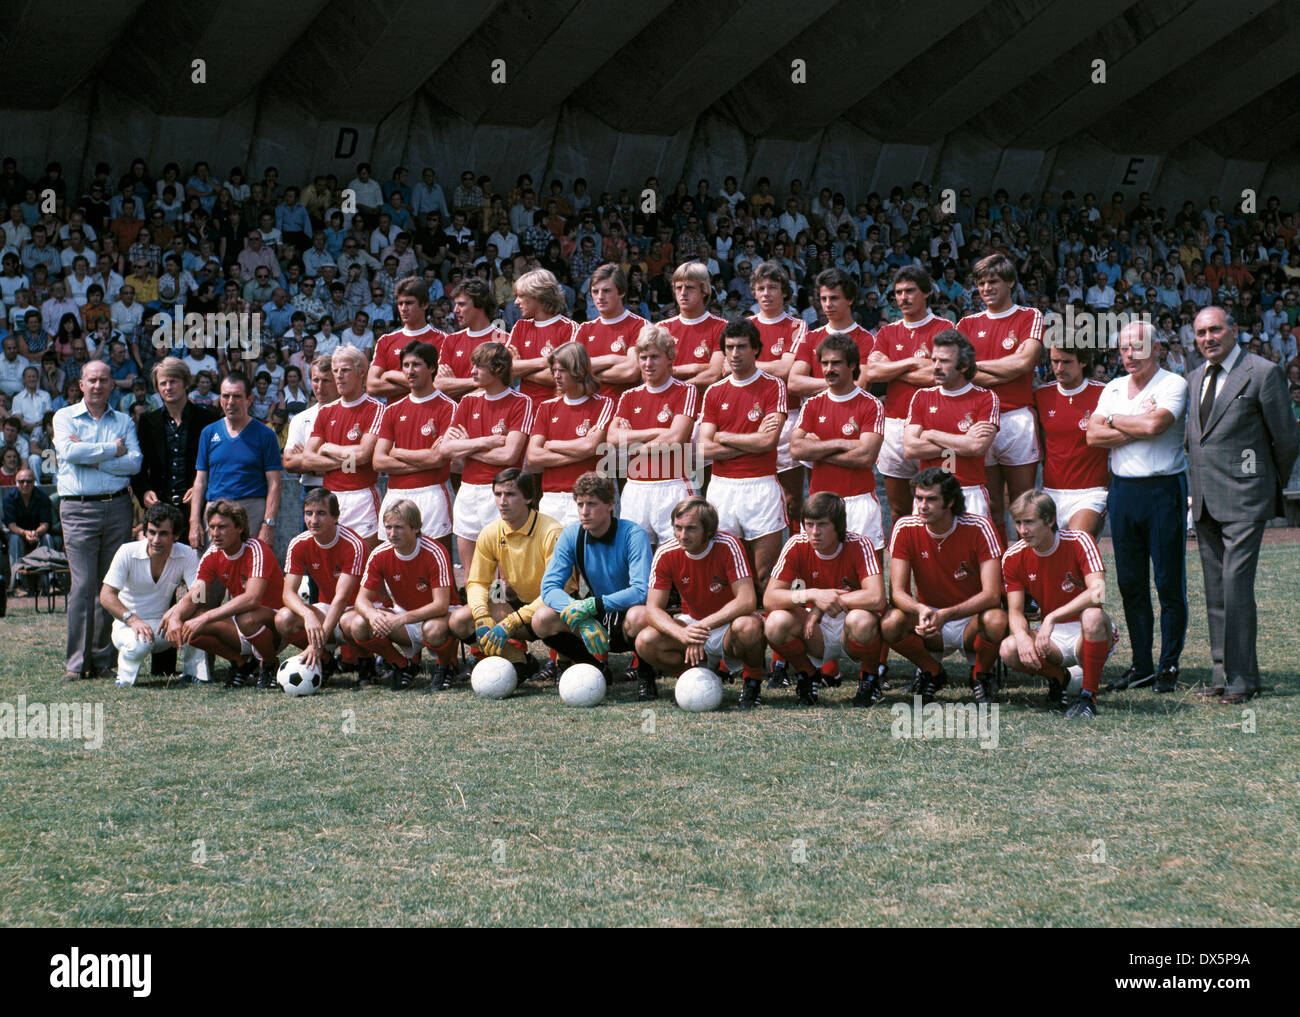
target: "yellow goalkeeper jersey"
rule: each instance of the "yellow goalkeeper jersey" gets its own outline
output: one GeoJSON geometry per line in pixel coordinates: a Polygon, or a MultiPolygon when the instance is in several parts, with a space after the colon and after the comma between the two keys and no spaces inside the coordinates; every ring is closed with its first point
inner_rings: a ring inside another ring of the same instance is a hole
{"type": "Polygon", "coordinates": [[[496,578],[498,566],[503,578],[524,605],[517,612],[524,624],[528,624],[536,610],[542,605],[541,586],[546,569],[563,528],[557,520],[532,510],[522,528],[512,530],[504,519],[498,519],[480,532],[466,583],[466,598],[476,622],[490,621],[489,601],[491,585],[496,578]]]}

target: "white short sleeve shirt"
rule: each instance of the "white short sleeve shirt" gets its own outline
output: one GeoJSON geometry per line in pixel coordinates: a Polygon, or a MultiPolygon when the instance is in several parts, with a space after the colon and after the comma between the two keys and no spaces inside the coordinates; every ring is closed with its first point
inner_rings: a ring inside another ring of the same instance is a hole
{"type": "Polygon", "coordinates": [[[1138,439],[1110,450],[1110,467],[1112,475],[1127,478],[1176,475],[1188,469],[1184,447],[1188,390],[1184,378],[1163,369],[1158,370],[1135,396],[1129,397],[1130,377],[1126,374],[1109,382],[1100,396],[1095,414],[1103,418],[1111,414],[1138,415],[1159,408],[1168,410],[1174,416],[1174,423],[1160,435],[1138,439]]]}

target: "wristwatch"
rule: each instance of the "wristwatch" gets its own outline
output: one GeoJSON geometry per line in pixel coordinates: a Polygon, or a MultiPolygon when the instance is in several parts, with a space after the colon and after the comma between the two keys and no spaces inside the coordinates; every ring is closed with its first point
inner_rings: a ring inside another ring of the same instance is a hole
{"type": "Polygon", "coordinates": [[[121,620],[124,624],[129,624],[130,620],[135,616],[135,611],[128,609],[122,617],[121,620]]]}
{"type": "Polygon", "coordinates": [[[1109,428],[1113,428],[1113,424],[1114,414],[1109,414],[1105,419],[1104,424],[1109,428]]]}
{"type": "Polygon", "coordinates": [[[276,520],[273,518],[263,518],[263,525],[274,527],[276,526],[276,520]]]}

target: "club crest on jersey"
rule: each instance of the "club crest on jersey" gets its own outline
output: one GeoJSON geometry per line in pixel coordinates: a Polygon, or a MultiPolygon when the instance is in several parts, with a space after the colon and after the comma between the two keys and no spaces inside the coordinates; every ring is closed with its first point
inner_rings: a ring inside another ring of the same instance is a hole
{"type": "Polygon", "coordinates": [[[496,421],[498,422],[492,427],[492,434],[502,435],[506,433],[507,429],[504,419],[496,421]]]}
{"type": "Polygon", "coordinates": [[[426,592],[429,588],[429,584],[427,580],[423,578],[417,579],[416,587],[418,592],[426,592]]]}
{"type": "Polygon", "coordinates": [[[852,436],[860,432],[859,426],[855,419],[851,418],[842,426],[842,433],[847,437],[852,436]]]}
{"type": "Polygon", "coordinates": [[[693,354],[697,359],[708,359],[710,354],[706,345],[702,343],[694,349],[693,354]]]}
{"type": "Polygon", "coordinates": [[[346,436],[349,441],[357,441],[360,437],[360,430],[357,424],[353,424],[351,428],[348,431],[346,436]]]}
{"type": "Polygon", "coordinates": [[[963,433],[967,432],[974,423],[972,414],[968,412],[962,420],[958,424],[958,430],[963,433]]]}
{"type": "MultiPolygon", "coordinates": [[[[914,357],[920,359],[928,359],[930,355],[926,347],[923,343],[915,350],[914,357]]],[[[900,345],[899,349],[904,348],[900,345]]]]}
{"type": "MultiPolygon", "coordinates": [[[[669,408],[665,405],[661,409],[657,416],[657,420],[662,423],[666,423],[671,420],[672,414],[669,408]]],[[[637,411],[639,412],[640,408],[638,406],[637,411]]]]}
{"type": "Polygon", "coordinates": [[[962,581],[968,578],[971,574],[968,567],[967,563],[963,560],[953,574],[955,580],[962,581]]]}
{"type": "Polygon", "coordinates": [[[554,351],[548,341],[539,351],[541,356],[548,356],[554,351]]]}
{"type": "Polygon", "coordinates": [[[332,573],[336,579],[341,575],[342,571],[341,566],[335,564],[332,569],[332,573]]]}
{"type": "Polygon", "coordinates": [[[583,420],[581,424],[576,429],[577,436],[582,437],[588,433],[590,429],[589,418],[583,420]]]}
{"type": "Polygon", "coordinates": [[[1085,417],[1081,417],[1078,423],[1079,430],[1086,430],[1088,426],[1088,419],[1085,415],[1085,417]]]}
{"type": "Polygon", "coordinates": [[[430,436],[434,430],[434,425],[432,420],[427,420],[420,429],[420,433],[424,436],[430,436]]]}
{"type": "Polygon", "coordinates": [[[780,337],[771,347],[771,351],[774,356],[780,356],[784,350],[784,339],[780,337]]]}
{"type": "Polygon", "coordinates": [[[1002,341],[1002,347],[1007,350],[1010,350],[1014,348],[1018,340],[1013,329],[1002,341]]]}
{"type": "Polygon", "coordinates": [[[719,592],[726,587],[725,579],[716,575],[712,579],[709,586],[710,592],[715,593],[719,592]]]}
{"type": "Polygon", "coordinates": [[[1064,592],[1072,592],[1077,589],[1081,589],[1083,584],[1068,570],[1060,586],[1064,592]]]}
{"type": "Polygon", "coordinates": [[[622,353],[627,347],[622,335],[619,335],[611,344],[610,348],[613,353],[622,353]]]}
{"type": "Polygon", "coordinates": [[[758,422],[762,417],[762,412],[761,405],[756,401],[753,406],[747,414],[748,419],[752,422],[758,422]]]}

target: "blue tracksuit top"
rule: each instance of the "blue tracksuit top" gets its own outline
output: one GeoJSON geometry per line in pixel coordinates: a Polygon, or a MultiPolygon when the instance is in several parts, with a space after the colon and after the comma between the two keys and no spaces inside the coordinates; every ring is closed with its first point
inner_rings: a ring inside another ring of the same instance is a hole
{"type": "MultiPolygon", "coordinates": [[[[598,618],[608,612],[621,612],[647,601],[652,554],[648,535],[638,524],[615,518],[602,540],[587,536],[584,554],[585,572],[595,598],[598,618]]],[[[559,613],[574,600],[563,587],[576,572],[578,536],[583,532],[580,523],[564,527],[542,581],[542,598],[545,604],[559,613]]]]}

